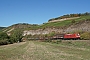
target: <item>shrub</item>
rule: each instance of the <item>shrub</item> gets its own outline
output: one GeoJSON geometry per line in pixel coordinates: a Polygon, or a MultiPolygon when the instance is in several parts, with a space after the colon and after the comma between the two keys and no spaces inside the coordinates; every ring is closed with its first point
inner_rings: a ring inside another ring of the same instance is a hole
{"type": "Polygon", "coordinates": [[[10,37],[10,41],[15,42],[19,42],[18,41],[22,42],[22,37],[23,39],[22,32],[21,30],[16,30],[14,31],[13,31],[12,35],[10,37]],[[12,40],[13,40],[14,41],[12,41],[12,40]]]}
{"type": "Polygon", "coordinates": [[[81,34],[81,39],[89,40],[90,38],[90,32],[85,32],[81,34]]]}
{"type": "Polygon", "coordinates": [[[51,40],[45,40],[45,42],[51,42],[51,40]]]}
{"type": "Polygon", "coordinates": [[[6,40],[0,40],[0,45],[7,45],[8,43],[8,41],[6,40]]]}
{"type": "Polygon", "coordinates": [[[57,44],[62,42],[62,40],[57,40],[56,44],[57,42],[57,44]]]}
{"type": "Polygon", "coordinates": [[[8,39],[9,38],[7,34],[8,33],[2,32],[0,32],[0,40],[8,39]]]}
{"type": "Polygon", "coordinates": [[[52,40],[52,43],[54,43],[58,44],[62,42],[62,40],[52,40]]]}
{"type": "Polygon", "coordinates": [[[9,44],[13,44],[14,42],[13,38],[11,38],[8,40],[9,44]]]}

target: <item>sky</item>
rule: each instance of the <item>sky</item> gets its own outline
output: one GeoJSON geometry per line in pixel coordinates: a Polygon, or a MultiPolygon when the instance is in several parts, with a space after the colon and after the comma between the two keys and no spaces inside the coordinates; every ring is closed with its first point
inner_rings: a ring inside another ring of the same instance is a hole
{"type": "Polygon", "coordinates": [[[13,24],[22,23],[36,24],[40,24],[48,22],[49,19],[61,16],[67,14],[75,13],[79,13],[90,12],[90,0],[0,0],[0,26],[7,27],[13,25],[13,24]]]}

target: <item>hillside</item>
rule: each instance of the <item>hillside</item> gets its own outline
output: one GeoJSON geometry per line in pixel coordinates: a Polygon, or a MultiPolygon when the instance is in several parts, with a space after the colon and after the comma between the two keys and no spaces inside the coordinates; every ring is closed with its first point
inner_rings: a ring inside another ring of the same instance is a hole
{"type": "Polygon", "coordinates": [[[78,18],[73,18],[75,19],[70,18],[67,20],[55,22],[51,22],[47,23],[49,22],[45,23],[41,24],[42,25],[33,24],[21,23],[15,24],[4,29],[3,30],[5,33],[6,31],[8,35],[10,35],[15,31],[19,30],[23,32],[23,34],[22,32],[23,36],[28,35],[43,35],[48,34],[53,32],[58,33],[79,33],[83,34],[83,32],[90,32],[90,25],[89,27],[90,23],[90,15],[85,15],[87,16],[81,16],[78,18]]]}
{"type": "Polygon", "coordinates": [[[8,34],[12,33],[16,30],[21,30],[21,31],[34,29],[38,26],[37,24],[33,24],[23,23],[16,23],[18,24],[14,24],[8,27],[3,29],[3,31],[8,33],[8,34]]]}
{"type": "MultiPolygon", "coordinates": [[[[41,30],[39,29],[43,30],[56,28],[54,29],[64,29],[69,27],[70,29],[70,26],[76,26],[74,25],[78,23],[78,25],[82,24],[87,22],[81,22],[87,20],[88,19],[89,20],[90,19],[90,15],[88,16],[82,16],[79,18],[67,20],[56,22],[45,23],[41,25],[33,24],[33,25],[25,23],[21,23],[15,24],[4,29],[5,30],[3,31],[10,32],[14,29],[20,29],[24,31],[27,30],[41,30]],[[80,23],[81,24],[79,24],[79,23],[80,23]]],[[[87,26],[87,25],[86,24],[86,26],[87,26]]]]}
{"type": "Polygon", "coordinates": [[[82,16],[78,18],[67,20],[55,22],[46,23],[41,26],[42,27],[60,27],[58,28],[71,25],[74,23],[76,23],[83,20],[90,19],[90,15],[86,16],[82,16]]]}
{"type": "MultiPolygon", "coordinates": [[[[59,33],[71,33],[78,32],[76,33],[85,32],[90,32],[90,25],[89,27],[90,23],[90,19],[88,20],[82,20],[78,22],[71,24],[68,23],[66,27],[64,24],[62,28],[62,24],[59,28],[59,25],[55,26],[57,27],[52,27],[47,24],[48,26],[48,27],[44,29],[30,30],[26,30],[24,31],[24,35],[28,34],[26,35],[32,34],[30,35],[41,34],[48,34],[52,32],[59,33]],[[49,28],[50,27],[52,28],[49,28]]],[[[57,25],[58,23],[59,23],[58,21],[57,25]]],[[[66,21],[65,20],[65,22],[66,22],[66,21]]]]}

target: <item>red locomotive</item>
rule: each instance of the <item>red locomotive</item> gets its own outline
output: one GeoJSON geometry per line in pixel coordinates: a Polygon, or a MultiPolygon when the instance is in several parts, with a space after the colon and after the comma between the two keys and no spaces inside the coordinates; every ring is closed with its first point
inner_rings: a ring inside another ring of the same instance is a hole
{"type": "Polygon", "coordinates": [[[80,39],[80,34],[75,34],[77,33],[73,34],[66,34],[64,35],[64,39],[80,39]]]}
{"type": "Polygon", "coordinates": [[[76,34],[58,34],[52,37],[52,39],[80,39],[80,34],[74,33],[76,34]]]}

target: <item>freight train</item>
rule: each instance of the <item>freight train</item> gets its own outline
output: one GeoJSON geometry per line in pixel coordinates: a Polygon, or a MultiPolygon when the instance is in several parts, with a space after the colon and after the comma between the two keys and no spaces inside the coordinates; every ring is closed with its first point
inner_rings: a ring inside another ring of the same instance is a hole
{"type": "Polygon", "coordinates": [[[30,37],[26,39],[30,40],[58,40],[56,39],[68,40],[72,39],[73,40],[80,39],[80,34],[76,33],[72,34],[56,34],[53,36],[46,37],[42,36],[43,37],[39,36],[35,37],[30,37]]]}

